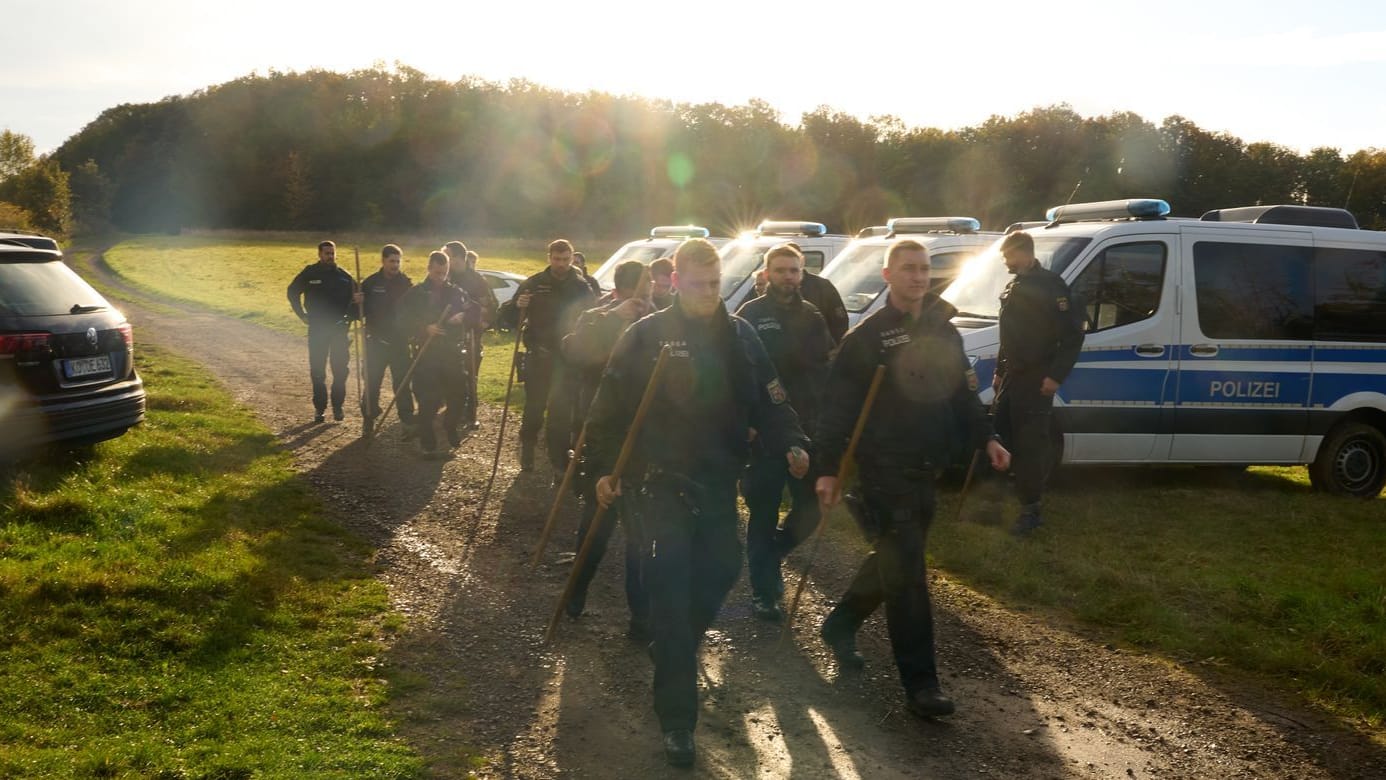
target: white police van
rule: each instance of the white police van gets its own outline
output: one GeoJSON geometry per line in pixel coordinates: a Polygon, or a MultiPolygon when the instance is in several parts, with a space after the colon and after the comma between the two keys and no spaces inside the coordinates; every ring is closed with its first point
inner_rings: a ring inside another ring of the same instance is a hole
{"type": "MultiPolygon", "coordinates": [[[[1330,492],[1368,497],[1379,495],[1386,480],[1386,233],[1360,230],[1348,211],[1302,206],[1258,206],[1210,211],[1200,219],[1168,217],[1169,205],[1156,199],[1075,204],[1049,210],[1047,226],[1030,230],[1040,262],[1063,276],[1086,315],[1086,338],[1078,362],[1056,397],[1055,412],[1066,463],[1307,464],[1313,486],[1330,492]]],[[[998,296],[1010,278],[999,254],[999,243],[967,264],[943,296],[959,309],[958,324],[988,400],[997,347],[998,296]]]]}
{"type": "Polygon", "coordinates": [[[852,239],[844,235],[828,233],[825,225],[816,222],[765,220],[754,231],[746,233],[721,247],[719,251],[722,261],[721,297],[729,309],[735,311],[741,304],[753,297],[755,274],[762,267],[764,254],[774,245],[792,241],[800,248],[805,260],[805,270],[818,274],[852,239]]]}
{"type": "Polygon", "coordinates": [[[918,241],[930,251],[930,288],[938,292],[952,281],[965,262],[988,246],[1001,234],[981,231],[981,223],[972,217],[911,217],[890,219],[886,225],[866,228],[824,268],[821,275],[834,284],[841,296],[848,314],[849,326],[853,326],[885,304],[883,269],[887,249],[896,239],[909,238],[918,241]]]}
{"type": "Polygon", "coordinates": [[[674,226],[657,226],[651,229],[649,237],[627,243],[614,253],[599,267],[592,274],[604,289],[610,290],[614,285],[614,276],[617,265],[628,260],[636,260],[648,265],[658,258],[671,256],[680,243],[689,238],[706,238],[716,246],[722,246],[731,239],[725,238],[713,238],[706,227],[695,225],[678,225],[674,226]]]}

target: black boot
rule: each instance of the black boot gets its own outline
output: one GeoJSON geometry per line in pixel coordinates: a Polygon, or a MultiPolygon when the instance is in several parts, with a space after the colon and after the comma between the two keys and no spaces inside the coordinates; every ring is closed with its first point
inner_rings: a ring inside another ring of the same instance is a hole
{"type": "Polygon", "coordinates": [[[678,729],[665,732],[663,738],[663,746],[667,763],[676,767],[693,767],[696,755],[696,748],[692,731],[685,729],[678,729]]]}
{"type": "Polygon", "coordinates": [[[827,620],[820,631],[820,636],[831,651],[840,669],[861,670],[865,665],[865,659],[857,650],[854,633],[839,632],[833,629],[827,620]]]}
{"type": "Polygon", "coordinates": [[[527,472],[532,471],[534,467],[535,452],[536,446],[534,442],[521,442],[520,465],[521,470],[527,472]]]}
{"type": "Polygon", "coordinates": [[[1039,502],[1023,505],[1020,514],[1012,531],[1014,536],[1023,538],[1029,536],[1042,525],[1042,518],[1040,512],[1041,507],[1039,502]]]}
{"type": "Polygon", "coordinates": [[[916,716],[928,718],[940,717],[953,714],[955,710],[954,702],[942,693],[938,686],[930,686],[906,695],[906,708],[916,716]]]}

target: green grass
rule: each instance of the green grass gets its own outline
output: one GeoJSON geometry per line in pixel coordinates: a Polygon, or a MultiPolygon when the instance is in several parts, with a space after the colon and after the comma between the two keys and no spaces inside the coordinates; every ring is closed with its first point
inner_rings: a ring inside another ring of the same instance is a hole
{"type": "MultiPolygon", "coordinates": [[[[288,306],[284,289],[305,264],[316,261],[316,239],[300,236],[291,238],[238,234],[143,236],[119,242],[105,253],[106,260],[118,274],[141,289],[193,303],[298,336],[307,332],[288,306]]],[[[493,239],[471,245],[481,256],[480,267],[528,275],[544,268],[545,242],[493,239]]],[[[504,399],[514,335],[489,332],[484,341],[488,353],[478,380],[481,399],[499,404],[504,399]]],[[[405,273],[418,282],[425,274],[427,256],[438,244],[419,241],[402,243],[405,273]]],[[[362,277],[379,269],[378,249],[392,237],[360,237],[362,277]]],[[[611,242],[589,245],[589,268],[594,270],[611,251],[611,242]]],[[[338,264],[354,274],[355,262],[350,243],[338,240],[338,264]]],[[[523,406],[523,385],[516,385],[511,404],[523,406]]]]}
{"type": "Polygon", "coordinates": [[[931,536],[931,554],[940,567],[1013,605],[1036,608],[1096,628],[1100,636],[1186,662],[1249,672],[1291,689],[1357,726],[1380,733],[1386,724],[1386,568],[1380,564],[1386,545],[1386,500],[1344,499],[1311,492],[1303,468],[1253,468],[1246,472],[1172,467],[1163,469],[1067,469],[1046,499],[1047,526],[1028,540],[1017,541],[1000,526],[953,521],[955,502],[944,502],[931,536]]]}
{"type": "Polygon", "coordinates": [[[395,734],[381,708],[388,690],[376,660],[400,625],[369,565],[370,550],[324,518],[320,505],[266,430],[189,362],[143,346],[138,357],[149,391],[149,420],[123,437],[71,453],[57,452],[7,468],[0,479],[0,777],[415,777],[422,762],[395,734]]]}

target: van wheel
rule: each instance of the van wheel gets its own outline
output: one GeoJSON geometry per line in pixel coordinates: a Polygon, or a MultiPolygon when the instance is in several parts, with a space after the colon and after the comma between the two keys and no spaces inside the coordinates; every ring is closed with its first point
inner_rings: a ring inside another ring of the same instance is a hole
{"type": "Polygon", "coordinates": [[[1308,468],[1311,483],[1315,489],[1335,494],[1371,498],[1379,495],[1386,481],[1386,435],[1376,428],[1360,422],[1346,422],[1335,427],[1323,441],[1315,460],[1308,468]]]}

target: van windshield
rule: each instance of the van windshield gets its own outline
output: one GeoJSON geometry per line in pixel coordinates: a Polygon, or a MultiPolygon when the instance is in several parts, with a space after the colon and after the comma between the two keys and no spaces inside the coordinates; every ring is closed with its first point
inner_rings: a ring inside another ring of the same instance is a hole
{"type": "Polygon", "coordinates": [[[823,277],[832,282],[841,295],[846,309],[854,314],[867,309],[884,288],[885,284],[882,273],[887,244],[859,244],[849,247],[830,263],[823,273],[823,277]]]}
{"type": "MultiPolygon", "coordinates": [[[[967,261],[954,281],[940,296],[956,307],[960,315],[988,319],[997,319],[999,315],[999,297],[1012,277],[999,252],[1000,238],[984,251],[967,261]]],[[[1057,236],[1049,237],[1035,236],[1035,254],[1042,266],[1061,274],[1093,239],[1086,236],[1057,236]]]]}
{"type": "Polygon", "coordinates": [[[762,258],[768,246],[760,246],[753,240],[731,242],[721,250],[721,284],[720,291],[721,297],[725,300],[737,291],[746,279],[759,270],[762,258]]]}

